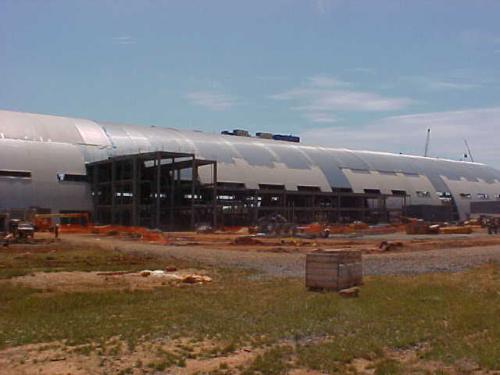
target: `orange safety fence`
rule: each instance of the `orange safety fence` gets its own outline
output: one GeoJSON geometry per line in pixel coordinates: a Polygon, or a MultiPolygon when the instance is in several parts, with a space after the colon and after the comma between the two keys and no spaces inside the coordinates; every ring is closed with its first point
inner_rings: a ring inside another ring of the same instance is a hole
{"type": "Polygon", "coordinates": [[[248,227],[240,226],[225,226],[221,228],[222,233],[223,232],[230,233],[239,233],[246,230],[248,231],[248,227]]]}
{"type": "Polygon", "coordinates": [[[79,224],[60,224],[59,227],[59,232],[62,233],[90,233],[91,227],[92,226],[86,226],[79,224]]]}
{"type": "Polygon", "coordinates": [[[163,232],[152,230],[142,227],[129,226],[109,225],[98,226],[90,225],[86,226],[77,224],[61,224],[59,227],[59,233],[86,234],[92,234],[112,236],[113,235],[127,235],[130,237],[149,242],[156,242],[164,244],[170,243],[169,242],[168,236],[163,232]]]}
{"type": "Polygon", "coordinates": [[[405,227],[401,225],[386,225],[374,226],[372,227],[364,223],[353,223],[346,225],[335,225],[327,226],[331,234],[351,234],[355,233],[376,234],[389,234],[404,231],[405,227]]]}
{"type": "Polygon", "coordinates": [[[169,242],[169,240],[166,234],[160,231],[151,230],[143,227],[129,226],[107,225],[102,226],[91,226],[90,232],[94,234],[105,235],[121,235],[125,234],[139,239],[144,241],[153,242],[157,242],[165,244],[169,242]]]}

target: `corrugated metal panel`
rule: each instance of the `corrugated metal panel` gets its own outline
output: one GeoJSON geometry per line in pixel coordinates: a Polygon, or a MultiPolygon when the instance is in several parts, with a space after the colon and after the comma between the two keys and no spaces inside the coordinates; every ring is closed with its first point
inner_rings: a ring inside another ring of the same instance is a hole
{"type": "Polygon", "coordinates": [[[89,187],[84,183],[60,182],[57,178],[58,173],[86,174],[84,161],[78,146],[68,144],[12,140],[0,140],[0,169],[30,171],[31,179],[5,178],[0,178],[0,208],[6,209],[35,207],[50,208],[55,211],[62,210],[92,210],[89,187]]]}
{"type": "MultiPolygon", "coordinates": [[[[148,127],[94,122],[87,120],[4,111],[0,111],[0,129],[1,155],[5,165],[16,168],[18,164],[33,167],[36,171],[33,178],[45,187],[41,191],[51,197],[58,189],[51,179],[55,172],[44,164],[52,164],[64,169],[83,168],[83,160],[88,162],[105,159],[111,156],[159,150],[177,152],[194,153],[200,158],[219,161],[219,181],[243,183],[250,189],[257,189],[259,184],[285,185],[289,190],[296,190],[298,186],[318,186],[323,191],[329,191],[330,187],[351,188],[360,192],[366,188],[378,189],[388,194],[394,189],[410,192],[423,191],[450,191],[455,195],[461,189],[478,185],[486,192],[497,190],[500,179],[500,171],[484,165],[393,154],[307,146],[262,139],[231,136],[225,136],[157,127],[148,127]],[[4,143],[7,139],[28,140],[37,142],[24,142],[17,145],[4,143]]],[[[467,212],[467,206],[460,204],[461,215],[467,212]]],[[[202,172],[202,178],[211,178],[208,172],[202,172]]],[[[439,205],[433,194],[432,201],[439,205]]]]}
{"type": "Polygon", "coordinates": [[[467,213],[470,213],[470,206],[471,202],[475,202],[488,200],[490,201],[495,200],[500,193],[500,183],[496,182],[494,183],[490,183],[483,181],[475,181],[477,182],[463,180],[457,181],[448,179],[444,176],[444,180],[453,196],[456,203],[462,220],[466,219],[467,213]],[[479,194],[485,194],[489,197],[485,200],[479,198],[479,194]],[[464,198],[461,194],[470,194],[470,198],[464,198]]]}
{"type": "Polygon", "coordinates": [[[278,158],[281,162],[285,164],[288,168],[299,169],[310,169],[314,166],[306,152],[303,152],[302,148],[292,145],[270,144],[268,147],[278,158]]]}
{"type": "Polygon", "coordinates": [[[262,166],[273,167],[274,163],[279,161],[266,147],[259,144],[253,144],[249,143],[247,144],[239,142],[234,143],[235,148],[245,161],[251,166],[262,166]]]}
{"type": "Polygon", "coordinates": [[[354,152],[349,150],[332,150],[332,152],[335,156],[335,160],[338,164],[338,167],[343,168],[355,169],[362,170],[371,170],[370,166],[364,159],[354,152]]]}
{"type": "Polygon", "coordinates": [[[112,145],[106,134],[101,126],[94,122],[87,120],[79,119],[75,119],[75,125],[81,136],[83,140],[83,144],[99,146],[104,147],[108,147],[112,145]]]}
{"type": "Polygon", "coordinates": [[[4,137],[9,139],[28,140],[36,141],[70,143],[74,144],[84,142],[75,125],[74,119],[55,116],[28,114],[6,111],[0,111],[0,132],[4,137]]]}

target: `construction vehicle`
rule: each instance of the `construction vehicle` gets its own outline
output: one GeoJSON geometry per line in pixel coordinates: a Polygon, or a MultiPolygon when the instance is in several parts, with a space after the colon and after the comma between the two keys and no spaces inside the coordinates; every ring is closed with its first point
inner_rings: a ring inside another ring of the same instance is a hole
{"type": "Polygon", "coordinates": [[[295,231],[294,236],[299,237],[312,239],[317,238],[329,238],[331,230],[329,226],[325,224],[321,223],[312,223],[310,224],[301,226],[297,226],[295,231]]]}
{"type": "Polygon", "coordinates": [[[7,247],[11,242],[20,243],[28,242],[34,238],[34,234],[35,230],[33,224],[27,221],[23,221],[19,219],[13,219],[9,221],[8,229],[8,233],[3,237],[3,245],[7,247]]]}
{"type": "Polygon", "coordinates": [[[73,223],[69,224],[63,224],[60,226],[64,228],[79,227],[88,227],[90,224],[90,218],[88,212],[83,212],[79,213],[66,213],[44,214],[34,214],[32,219],[36,231],[42,232],[53,231],[56,227],[55,218],[58,222],[62,219],[69,219],[72,221],[78,221],[77,225],[73,223]]]}
{"type": "Polygon", "coordinates": [[[279,214],[272,214],[259,218],[257,222],[257,226],[252,230],[257,233],[261,233],[272,236],[288,235],[293,233],[295,229],[295,224],[291,223],[283,216],[279,214]]]}
{"type": "Polygon", "coordinates": [[[489,235],[497,234],[499,233],[500,225],[500,219],[499,217],[489,216],[482,216],[480,219],[481,227],[486,228],[489,235]]]}

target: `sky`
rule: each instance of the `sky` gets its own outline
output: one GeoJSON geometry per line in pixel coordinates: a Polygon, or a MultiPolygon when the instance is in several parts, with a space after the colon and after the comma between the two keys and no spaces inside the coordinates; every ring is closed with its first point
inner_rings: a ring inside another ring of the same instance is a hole
{"type": "Polygon", "coordinates": [[[230,128],[299,135],[306,144],[423,155],[427,130],[431,129],[429,156],[462,160],[467,151],[463,140],[468,140],[474,160],[500,167],[500,0],[254,0],[250,1],[228,0],[0,0],[0,109],[88,118],[96,120],[192,129],[213,133],[230,128]]]}

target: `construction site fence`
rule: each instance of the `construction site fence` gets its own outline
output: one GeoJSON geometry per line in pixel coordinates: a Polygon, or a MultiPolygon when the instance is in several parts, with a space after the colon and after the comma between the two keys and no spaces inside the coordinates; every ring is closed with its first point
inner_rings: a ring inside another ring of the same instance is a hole
{"type": "Polygon", "coordinates": [[[90,225],[86,226],[75,224],[63,224],[59,226],[59,233],[86,234],[94,234],[106,236],[122,235],[126,235],[130,237],[150,242],[168,243],[168,238],[163,232],[142,227],[113,225],[104,225],[100,226],[90,225]]]}

